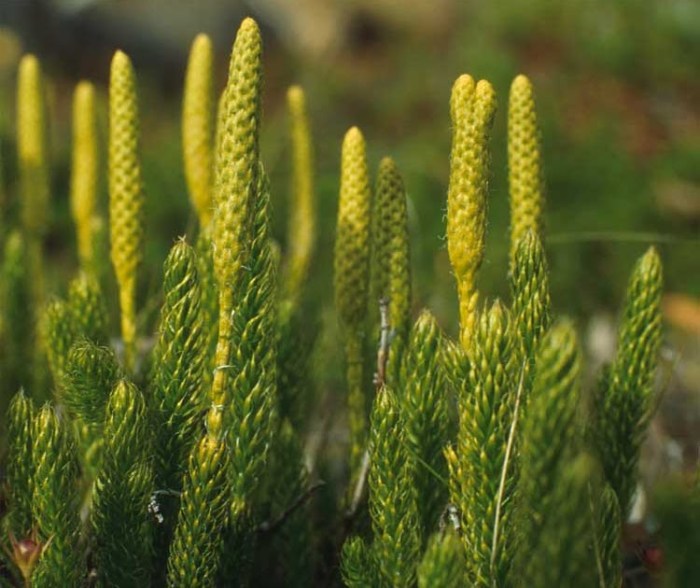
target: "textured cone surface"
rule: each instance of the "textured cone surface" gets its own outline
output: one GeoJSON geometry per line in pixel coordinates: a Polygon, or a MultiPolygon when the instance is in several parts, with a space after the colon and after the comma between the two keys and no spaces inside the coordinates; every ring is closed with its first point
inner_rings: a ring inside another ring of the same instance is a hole
{"type": "Polygon", "coordinates": [[[119,287],[123,338],[125,344],[127,365],[131,370],[134,362],[136,330],[135,317],[135,295],[137,272],[142,262],[144,243],[144,207],[145,203],[139,158],[139,119],[134,72],[129,58],[118,50],[112,59],[109,93],[109,200],[111,257],[119,287]]]}
{"type": "Polygon", "coordinates": [[[453,85],[450,104],[453,129],[447,209],[447,232],[448,252],[457,283],[460,311],[461,344],[467,349],[475,326],[478,295],[476,287],[476,274],[483,260],[485,239],[489,166],[489,156],[487,146],[496,106],[495,94],[490,84],[482,79],[475,85],[473,79],[466,74],[458,78],[453,85]]]}
{"type": "MultiPolygon", "coordinates": [[[[216,162],[215,212],[212,237],[214,270],[219,289],[219,328],[215,360],[217,370],[214,375],[211,396],[213,405],[226,405],[228,369],[217,369],[229,364],[232,329],[231,317],[234,303],[234,294],[243,275],[242,268],[252,231],[253,204],[258,182],[258,141],[260,117],[261,67],[262,43],[258,26],[251,18],[244,20],[238,31],[231,55],[228,81],[224,94],[219,122],[216,162]]],[[[219,431],[210,431],[218,435],[219,431]]]]}
{"type": "Polygon", "coordinates": [[[359,470],[364,449],[367,426],[367,400],[363,389],[364,383],[363,361],[364,357],[364,333],[368,302],[370,239],[370,191],[364,139],[359,129],[353,127],[346,134],[342,146],[340,192],[334,258],[334,277],[335,305],[344,339],[347,370],[349,421],[351,450],[350,465],[352,486],[359,470]]]}
{"type": "Polygon", "coordinates": [[[341,159],[341,181],[335,249],[335,292],[336,308],[343,328],[355,332],[362,328],[367,312],[367,308],[370,238],[370,191],[365,149],[365,142],[360,130],[354,127],[346,133],[343,143],[341,159]]]}
{"type": "Polygon", "coordinates": [[[95,257],[94,248],[94,219],[96,212],[98,181],[98,148],[96,126],[95,89],[90,82],[80,82],[76,87],[73,98],[73,143],[70,194],[71,212],[76,229],[78,253],[82,268],[91,268],[95,257]]]}
{"type": "Polygon", "coordinates": [[[43,78],[40,63],[34,55],[27,55],[20,62],[18,77],[17,110],[17,143],[20,178],[21,210],[22,224],[30,237],[40,237],[48,230],[49,180],[49,171],[47,141],[47,120],[43,78]]]}
{"type": "Polygon", "coordinates": [[[208,35],[200,34],[194,40],[191,47],[185,82],[182,121],[184,168],[191,201],[198,215],[201,227],[207,227],[212,216],[213,136],[214,113],[213,108],[213,45],[208,35]]]}
{"type": "Polygon", "coordinates": [[[544,186],[541,157],[540,138],[536,115],[532,85],[528,78],[519,74],[513,81],[510,89],[508,115],[508,156],[511,221],[510,254],[512,263],[515,259],[518,243],[530,229],[540,237],[542,230],[541,215],[544,197],[544,186]]]}
{"type": "Polygon", "coordinates": [[[370,303],[376,306],[379,300],[385,297],[388,301],[389,323],[396,336],[405,339],[410,328],[411,288],[410,259],[406,195],[402,178],[396,165],[391,158],[386,157],[380,162],[376,193],[372,215],[372,297],[370,303]]]}

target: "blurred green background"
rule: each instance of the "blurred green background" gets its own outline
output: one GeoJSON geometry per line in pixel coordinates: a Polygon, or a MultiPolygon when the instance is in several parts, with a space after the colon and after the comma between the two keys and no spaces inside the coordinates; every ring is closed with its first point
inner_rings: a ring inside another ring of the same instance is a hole
{"type": "MultiPolygon", "coordinates": [[[[54,228],[48,243],[54,273],[65,275],[76,267],[68,200],[71,92],[81,77],[97,81],[102,92],[101,134],[106,141],[105,84],[113,51],[120,47],[132,57],[139,81],[148,208],[148,262],[141,295],[144,301],[157,300],[162,263],[175,237],[195,229],[195,218],[188,202],[181,162],[180,127],[181,92],[189,44],[197,32],[210,33],[217,50],[217,89],[223,88],[231,43],[241,18],[252,14],[261,24],[265,41],[266,80],[262,152],[273,185],[275,234],[284,248],[289,170],[285,89],[294,82],[305,87],[315,143],[320,236],[310,291],[323,307],[326,330],[318,353],[328,351],[335,360],[325,362],[324,380],[332,387],[339,382],[338,353],[333,331],[331,272],[341,139],[348,126],[359,125],[367,138],[372,169],[383,155],[393,155],[405,177],[409,198],[416,308],[431,307],[448,333],[456,333],[456,297],[444,240],[444,218],[450,143],[448,100],[452,81],[464,71],[494,83],[500,103],[494,130],[487,257],[479,280],[487,297],[506,296],[507,219],[506,117],[508,87],[515,74],[526,73],[535,84],[542,134],[547,187],[547,247],[551,261],[553,297],[557,310],[577,317],[594,360],[603,362],[613,349],[615,317],[633,261],[651,244],[657,244],[665,262],[669,352],[671,387],[682,399],[682,427],[684,460],[696,459],[700,424],[700,262],[700,4],[692,0],[516,0],[496,2],[469,0],[248,0],[8,0],[0,4],[0,124],[5,220],[16,215],[14,100],[16,65],[22,52],[36,52],[48,73],[52,128],[54,228]]],[[[143,321],[152,322],[158,305],[147,303],[143,321]]]]}

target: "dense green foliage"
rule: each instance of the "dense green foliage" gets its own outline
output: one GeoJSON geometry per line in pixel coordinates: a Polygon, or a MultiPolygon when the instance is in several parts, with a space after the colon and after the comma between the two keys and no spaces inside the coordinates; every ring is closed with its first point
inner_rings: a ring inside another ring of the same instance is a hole
{"type": "MultiPolygon", "coordinates": [[[[350,587],[620,586],[622,566],[619,535],[637,484],[640,447],[655,406],[654,377],[661,338],[662,262],[651,247],[634,268],[622,314],[617,354],[590,399],[582,382],[583,357],[573,323],[552,311],[546,250],[539,214],[544,205],[539,134],[531,85],[523,75],[512,86],[509,131],[512,226],[511,259],[503,270],[511,285],[511,301],[488,300],[477,284],[486,245],[491,130],[496,114],[496,94],[490,83],[463,75],[455,83],[451,102],[452,134],[446,229],[460,307],[459,338],[451,340],[428,309],[414,323],[406,188],[396,163],[382,159],[373,196],[365,140],[358,128],[349,129],[342,146],[334,284],[338,332],[346,360],[337,377],[346,407],[344,456],[323,453],[330,426],[314,389],[312,363],[326,361],[326,344],[306,281],[312,269],[317,225],[309,129],[303,93],[297,86],[289,93],[294,178],[290,200],[293,207],[287,248],[281,251],[271,236],[271,187],[260,157],[262,42],[257,23],[247,18],[238,31],[215,130],[208,40],[200,36],[194,46],[185,98],[185,166],[199,223],[196,240],[178,239],[164,263],[161,296],[145,304],[161,308],[156,327],[139,315],[138,284],[143,253],[145,201],[140,162],[136,80],[127,56],[118,52],[113,63],[110,98],[110,232],[118,295],[104,278],[110,265],[106,249],[95,245],[62,298],[41,299],[28,277],[42,267],[40,238],[45,222],[25,212],[24,227],[7,234],[2,272],[2,392],[8,404],[7,503],[2,540],[11,547],[2,580],[24,586],[309,586],[343,582],[350,587]],[[109,322],[119,312],[119,330],[109,322]]],[[[93,180],[78,181],[81,170],[93,175],[94,125],[86,125],[74,139],[91,147],[75,150],[75,184],[93,193],[93,180]]],[[[76,215],[77,234],[92,235],[93,207],[88,214],[76,215]]],[[[34,138],[43,119],[26,117],[18,132],[34,138]]],[[[678,575],[693,566],[678,555],[670,573],[678,575]]],[[[41,104],[38,85],[19,100],[41,104]]],[[[24,198],[44,198],[29,181],[24,198]]],[[[663,514],[671,521],[679,515],[668,505],[663,514]]],[[[42,155],[33,165],[49,173],[42,155]]]]}

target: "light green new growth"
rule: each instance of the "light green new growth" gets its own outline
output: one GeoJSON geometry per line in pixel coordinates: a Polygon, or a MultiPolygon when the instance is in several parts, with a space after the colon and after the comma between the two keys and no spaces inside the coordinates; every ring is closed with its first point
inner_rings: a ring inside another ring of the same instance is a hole
{"type": "Polygon", "coordinates": [[[159,336],[154,355],[153,372],[151,380],[151,395],[156,426],[155,469],[156,482],[159,488],[178,491],[183,473],[186,469],[189,455],[200,435],[201,413],[205,407],[206,391],[202,386],[203,372],[206,368],[205,339],[201,313],[201,296],[194,250],[183,241],[179,241],[173,246],[165,263],[163,286],[165,296],[159,324],[159,336]]]}
{"type": "Polygon", "coordinates": [[[191,201],[199,218],[200,228],[208,227],[212,214],[212,192],[214,123],[213,102],[213,47],[210,38],[204,34],[198,34],[191,45],[184,90],[182,120],[182,136],[184,160],[184,169],[191,201]]]}
{"type": "Polygon", "coordinates": [[[79,333],[78,332],[68,305],[65,301],[53,300],[44,309],[41,328],[43,339],[46,345],[47,357],[52,375],[59,392],[62,388],[65,375],[65,367],[69,350],[79,333]]]}
{"type": "Polygon", "coordinates": [[[600,391],[596,402],[597,420],[594,438],[606,478],[617,495],[623,517],[629,512],[637,481],[637,467],[641,445],[646,428],[655,406],[653,383],[661,340],[661,307],[662,273],[661,261],[655,249],[651,247],[638,261],[634,269],[628,286],[618,341],[618,349],[604,388],[600,391]]]}
{"type": "Polygon", "coordinates": [[[507,530],[512,520],[512,499],[514,488],[513,455],[506,455],[518,389],[517,375],[519,366],[514,361],[515,341],[509,316],[499,302],[495,302],[480,318],[469,353],[470,374],[459,393],[459,426],[456,445],[447,449],[446,454],[450,476],[450,499],[460,509],[469,580],[476,586],[502,585],[509,570],[511,555],[507,544],[507,530]]]}
{"type": "Polygon", "coordinates": [[[372,555],[371,550],[363,539],[358,536],[348,538],[343,545],[341,556],[341,573],[344,584],[348,588],[366,588],[372,586],[378,586],[380,581],[378,575],[372,555]]]}
{"type": "Polygon", "coordinates": [[[369,512],[372,520],[373,542],[371,547],[382,586],[410,586],[415,583],[416,567],[421,548],[420,517],[418,510],[416,490],[412,478],[412,466],[406,446],[404,426],[396,396],[390,388],[382,388],[377,395],[372,414],[370,437],[370,465],[368,478],[369,496],[369,512]]]}
{"type": "Polygon", "coordinates": [[[540,135],[537,123],[532,84],[526,76],[519,75],[513,80],[510,90],[508,114],[508,160],[511,221],[510,244],[510,253],[511,271],[515,262],[518,244],[528,231],[532,231],[542,239],[542,223],[541,214],[544,202],[544,183],[540,150],[540,135]]]}
{"type": "Polygon", "coordinates": [[[143,258],[144,240],[144,212],[145,200],[143,191],[141,167],[139,158],[140,144],[139,119],[135,76],[131,62],[126,54],[118,50],[112,59],[109,89],[109,201],[111,258],[119,288],[122,336],[124,343],[124,358],[127,371],[134,371],[136,359],[136,296],[137,274],[143,258]]]}
{"type": "Polygon", "coordinates": [[[149,512],[149,501],[154,488],[151,466],[147,450],[151,440],[146,406],[141,392],[130,382],[121,379],[111,394],[106,410],[101,466],[95,482],[90,523],[97,580],[99,586],[131,587],[148,585],[152,551],[152,525],[149,512]]]}
{"type": "Polygon", "coordinates": [[[91,478],[97,473],[100,461],[103,438],[103,427],[105,419],[105,409],[111,393],[118,381],[123,375],[113,351],[109,348],[99,346],[86,339],[78,342],[71,348],[67,358],[62,396],[62,401],[73,421],[82,453],[81,458],[91,478]]]}
{"type": "Polygon", "coordinates": [[[529,544],[527,564],[519,578],[524,586],[535,588],[551,588],[557,586],[566,586],[597,587],[596,568],[590,552],[591,538],[591,518],[586,514],[590,512],[589,505],[589,486],[596,477],[596,464],[590,456],[583,454],[573,461],[568,463],[553,485],[550,506],[543,521],[539,541],[534,544],[529,544]]]}
{"type": "Polygon", "coordinates": [[[232,375],[232,397],[226,411],[229,427],[228,440],[232,447],[230,468],[232,497],[231,506],[232,520],[253,506],[256,490],[264,473],[273,434],[276,424],[277,340],[276,275],[270,245],[268,208],[269,204],[269,184],[262,168],[259,173],[260,184],[255,204],[254,233],[241,282],[240,296],[231,320],[231,347],[237,351],[230,359],[229,368],[232,375]]]}
{"type": "Polygon", "coordinates": [[[97,279],[89,273],[82,272],[69,284],[67,303],[69,308],[79,336],[100,345],[108,344],[109,336],[109,322],[106,302],[97,279]]]}
{"type": "Polygon", "coordinates": [[[78,420],[95,427],[101,427],[104,421],[105,409],[110,395],[122,374],[113,351],[109,348],[100,346],[88,340],[84,340],[79,342],[70,349],[66,364],[66,382],[63,400],[71,415],[78,420]]]}
{"type": "Polygon", "coordinates": [[[223,535],[228,521],[229,503],[228,469],[229,465],[227,453],[224,441],[205,434],[191,452],[187,471],[183,479],[179,513],[174,537],[171,544],[167,567],[167,585],[171,588],[177,588],[184,585],[194,588],[211,588],[215,587],[223,543],[223,535]]]}
{"type": "Polygon", "coordinates": [[[605,484],[601,493],[599,485],[589,487],[589,492],[593,494],[590,499],[594,517],[594,537],[593,544],[598,572],[599,585],[603,587],[617,588],[622,585],[622,572],[620,546],[622,519],[616,494],[609,485],[605,484]]]}
{"type": "Polygon", "coordinates": [[[47,357],[58,393],[62,396],[65,385],[66,370],[69,352],[74,344],[82,339],[105,344],[108,338],[107,331],[107,311],[97,281],[86,274],[81,274],[78,278],[72,281],[69,290],[68,301],[56,300],[51,301],[44,310],[42,321],[42,333],[47,349],[47,357]]]}
{"type": "Polygon", "coordinates": [[[512,300],[512,313],[519,336],[522,349],[522,355],[526,362],[528,369],[534,360],[534,356],[539,341],[550,325],[551,319],[551,303],[550,299],[548,269],[545,253],[539,237],[534,231],[528,230],[519,241],[509,277],[512,300]]]}
{"type": "Polygon", "coordinates": [[[533,386],[530,399],[520,432],[520,468],[517,493],[517,517],[513,529],[519,547],[518,553],[526,561],[518,563],[521,569],[526,568],[533,546],[538,544],[543,526],[556,505],[556,484],[565,465],[569,464],[580,448],[582,428],[577,419],[579,410],[581,359],[575,329],[570,321],[560,321],[545,335],[537,352],[533,386]]]}
{"type": "Polygon", "coordinates": [[[466,567],[464,549],[457,533],[448,529],[444,532],[432,534],[418,569],[418,588],[464,588],[467,584],[465,574],[466,567]]]}
{"type": "Polygon", "coordinates": [[[234,43],[221,115],[216,160],[215,210],[212,239],[214,269],[219,288],[219,325],[215,362],[216,366],[211,391],[212,410],[208,425],[210,434],[216,439],[221,435],[220,418],[216,413],[231,404],[231,374],[235,373],[228,367],[232,357],[232,321],[235,301],[234,295],[240,293],[239,284],[243,277],[246,252],[252,233],[252,220],[254,201],[258,184],[258,144],[260,117],[260,99],[262,76],[262,42],[257,23],[248,17],[241,24],[234,43]]]}
{"type": "Polygon", "coordinates": [[[363,364],[368,301],[370,243],[370,189],[364,139],[359,129],[353,127],[345,135],[342,147],[340,189],[334,257],[334,283],[335,305],[344,341],[348,392],[348,414],[350,434],[350,478],[352,487],[360,468],[365,445],[367,426],[367,400],[364,389],[365,378],[363,364]]]}
{"type": "Polygon", "coordinates": [[[95,241],[94,232],[96,221],[98,178],[98,145],[96,127],[95,87],[90,82],[82,81],[75,88],[73,99],[73,142],[70,189],[70,207],[76,230],[78,256],[83,270],[92,270],[95,262],[95,241]]]}
{"type": "Polygon", "coordinates": [[[4,528],[15,536],[22,538],[29,535],[32,527],[32,493],[33,465],[32,452],[34,432],[33,428],[34,408],[32,401],[20,390],[13,398],[9,406],[7,435],[9,442],[6,471],[9,503],[4,528]]]}
{"type": "Polygon", "coordinates": [[[313,176],[313,153],[304,93],[300,86],[291,86],[287,93],[287,104],[290,117],[290,131],[292,154],[292,172],[289,219],[288,225],[288,251],[284,283],[285,297],[294,304],[298,303],[301,289],[307,277],[312,259],[316,241],[316,206],[313,176]]]}
{"type": "Polygon", "coordinates": [[[476,288],[476,275],[484,257],[489,169],[488,141],[496,107],[496,100],[493,88],[487,81],[481,80],[475,85],[471,76],[463,75],[454,82],[450,103],[451,117],[453,129],[447,209],[447,232],[448,252],[457,283],[460,315],[460,339],[465,350],[469,348],[477,320],[477,310],[478,292],[476,288]]]}
{"type": "Polygon", "coordinates": [[[45,405],[34,419],[32,437],[33,482],[32,487],[32,509],[33,521],[38,530],[38,539],[46,546],[32,575],[31,584],[33,588],[52,588],[58,586],[78,586],[84,576],[83,548],[79,540],[80,525],[77,496],[78,466],[77,456],[69,433],[50,405],[45,405]]]}
{"type": "Polygon", "coordinates": [[[437,527],[438,521],[447,501],[447,468],[443,452],[450,439],[450,406],[447,394],[443,369],[440,359],[441,335],[435,318],[427,310],[422,312],[411,332],[410,339],[403,358],[399,380],[401,392],[398,396],[405,429],[405,439],[412,468],[412,482],[415,487],[423,537],[427,538],[437,527]]]}

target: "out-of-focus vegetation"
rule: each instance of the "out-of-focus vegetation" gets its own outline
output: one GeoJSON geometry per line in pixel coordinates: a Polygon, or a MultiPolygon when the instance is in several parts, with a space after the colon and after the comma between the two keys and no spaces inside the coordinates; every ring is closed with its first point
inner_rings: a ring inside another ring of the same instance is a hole
{"type": "MultiPolygon", "coordinates": [[[[183,66],[187,39],[209,24],[217,42],[217,87],[222,88],[229,41],[237,18],[249,9],[262,21],[268,40],[264,135],[261,143],[276,196],[275,221],[281,241],[285,214],[282,195],[287,190],[288,164],[284,155],[286,123],[283,106],[284,89],[295,81],[306,87],[316,143],[321,209],[321,252],[331,252],[341,133],[356,123],[367,135],[372,165],[384,154],[392,154],[404,171],[410,199],[417,307],[428,301],[453,331],[457,318],[443,237],[449,131],[447,105],[450,82],[463,71],[492,80],[500,97],[516,73],[527,73],[535,85],[542,128],[548,203],[547,224],[554,277],[553,292],[565,311],[586,314],[599,309],[610,310],[622,290],[625,271],[646,242],[658,243],[666,263],[668,289],[698,296],[700,287],[695,253],[700,212],[700,123],[696,106],[700,98],[695,68],[700,58],[700,9],[690,0],[601,2],[596,0],[487,2],[443,0],[437,3],[420,0],[408,3],[352,1],[333,8],[312,0],[287,5],[275,0],[259,0],[240,5],[209,0],[195,16],[186,2],[176,7],[164,2],[32,2],[42,10],[25,11],[18,33],[26,49],[38,49],[48,68],[62,73],[53,86],[53,151],[59,170],[54,177],[55,234],[68,235],[67,181],[70,89],[74,74],[104,79],[105,66],[114,47],[128,48],[142,73],[139,82],[144,98],[144,174],[149,196],[148,233],[160,235],[148,254],[151,268],[160,265],[173,238],[191,226],[181,165],[179,116],[183,66]],[[90,57],[67,62],[83,39],[90,57]],[[158,18],[168,20],[173,30],[154,24],[158,18]],[[68,29],[61,36],[54,28],[60,25],[68,29]],[[63,38],[52,48],[46,43],[63,38]]],[[[487,257],[481,280],[486,292],[503,295],[507,286],[499,270],[506,257],[507,208],[505,162],[505,104],[500,104],[496,120],[487,257]]],[[[12,92],[3,92],[3,153],[10,155],[12,92]]],[[[319,284],[329,284],[329,257],[318,259],[319,284]]],[[[6,82],[14,75],[13,51],[7,52],[3,69],[6,82]]],[[[12,190],[14,165],[4,156],[4,172],[12,190]]],[[[56,242],[56,256],[62,257],[66,244],[56,242]]]]}

